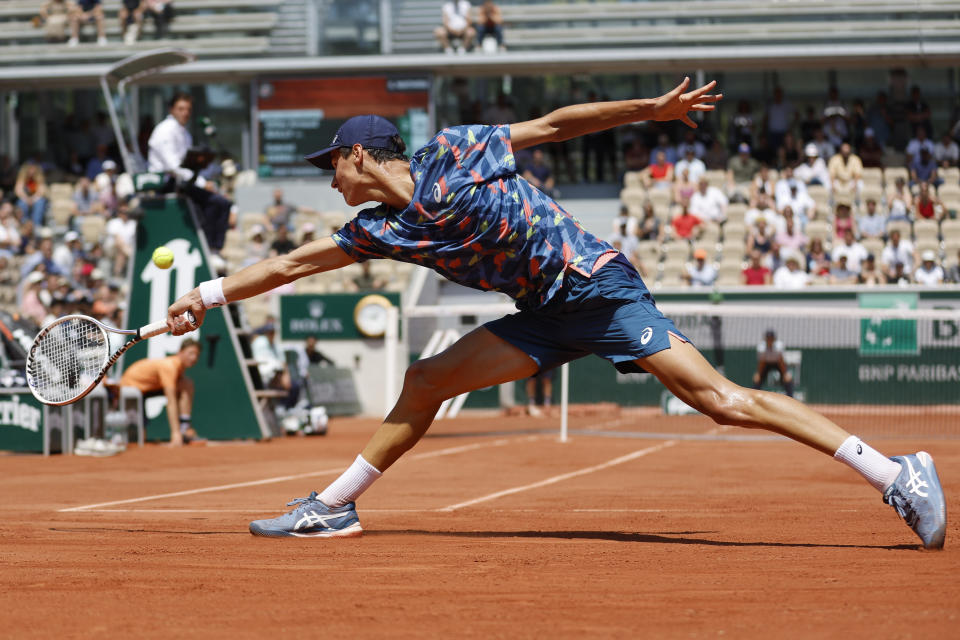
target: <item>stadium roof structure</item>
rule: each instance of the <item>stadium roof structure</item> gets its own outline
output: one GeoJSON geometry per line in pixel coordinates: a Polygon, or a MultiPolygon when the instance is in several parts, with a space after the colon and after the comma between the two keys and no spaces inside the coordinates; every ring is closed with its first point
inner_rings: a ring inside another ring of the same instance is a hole
{"type": "MultiPolygon", "coordinates": [[[[960,58],[960,41],[913,42],[887,43],[825,43],[814,46],[795,44],[737,46],[669,47],[524,51],[511,51],[493,55],[470,54],[462,55],[424,54],[380,55],[201,60],[177,66],[152,77],[154,83],[186,83],[241,82],[264,76],[301,75],[357,75],[381,73],[431,73],[442,76],[529,75],[583,73],[636,73],[751,70],[824,67],[829,68],[881,68],[923,66],[955,66],[960,58]]],[[[97,86],[100,78],[111,69],[111,64],[48,65],[0,67],[0,90],[38,90],[97,86]]]]}

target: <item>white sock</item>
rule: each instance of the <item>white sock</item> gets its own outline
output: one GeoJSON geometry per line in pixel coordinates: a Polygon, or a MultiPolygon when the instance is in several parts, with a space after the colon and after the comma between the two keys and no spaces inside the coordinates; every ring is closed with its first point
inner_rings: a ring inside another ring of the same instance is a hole
{"type": "Polygon", "coordinates": [[[362,455],[358,455],[350,467],[318,496],[319,500],[330,507],[338,507],[354,501],[380,477],[382,473],[365,460],[362,455]]]}
{"type": "Polygon", "coordinates": [[[873,487],[882,492],[893,483],[900,472],[901,468],[900,464],[884,456],[855,436],[850,435],[843,443],[834,455],[835,459],[848,465],[862,475],[873,487]]]}

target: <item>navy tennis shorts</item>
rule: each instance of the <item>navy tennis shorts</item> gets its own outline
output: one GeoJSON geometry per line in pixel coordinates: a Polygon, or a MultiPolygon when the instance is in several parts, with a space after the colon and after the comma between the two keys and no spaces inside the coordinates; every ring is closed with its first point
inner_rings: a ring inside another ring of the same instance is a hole
{"type": "Polygon", "coordinates": [[[670,348],[669,334],[690,342],[656,307],[654,299],[633,266],[621,253],[588,278],[576,272],[566,273],[562,290],[541,309],[520,311],[482,325],[497,336],[529,355],[543,371],[590,354],[595,354],[608,360],[622,373],[643,372],[633,361],[670,348]]]}

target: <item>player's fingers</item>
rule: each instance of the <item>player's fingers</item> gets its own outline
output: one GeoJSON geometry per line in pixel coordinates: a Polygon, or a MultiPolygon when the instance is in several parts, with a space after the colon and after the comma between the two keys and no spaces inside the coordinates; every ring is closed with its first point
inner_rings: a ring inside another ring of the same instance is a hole
{"type": "Polygon", "coordinates": [[[681,117],[681,121],[687,125],[688,126],[695,129],[699,127],[698,126],[695,122],[691,120],[687,114],[685,114],[681,117]]]}
{"type": "Polygon", "coordinates": [[[716,80],[715,80],[689,93],[694,97],[702,95],[713,89],[717,84],[716,80]]]}
{"type": "Polygon", "coordinates": [[[708,105],[698,104],[690,107],[690,110],[699,111],[711,111],[715,110],[715,105],[708,105]]]}
{"type": "Polygon", "coordinates": [[[685,77],[683,81],[665,96],[671,99],[681,94],[688,88],[690,81],[689,77],[685,77]]]}

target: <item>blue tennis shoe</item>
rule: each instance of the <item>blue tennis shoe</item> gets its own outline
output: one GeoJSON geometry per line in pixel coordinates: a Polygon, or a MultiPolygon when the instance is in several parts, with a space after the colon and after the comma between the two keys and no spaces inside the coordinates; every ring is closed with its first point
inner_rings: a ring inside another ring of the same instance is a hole
{"type": "Polygon", "coordinates": [[[883,495],[883,501],[892,506],[921,539],[926,549],[941,549],[944,545],[946,526],[946,507],[944,494],[931,456],[923,450],[915,454],[890,458],[901,464],[902,470],[892,485],[886,489],[883,495]]]}
{"type": "Polygon", "coordinates": [[[295,499],[286,506],[297,506],[293,510],[277,518],[252,521],[249,526],[250,533],[257,536],[274,537],[316,537],[320,538],[341,537],[358,537],[362,535],[362,529],[353,502],[339,507],[329,507],[317,498],[318,493],[314,491],[308,497],[295,499]]]}

